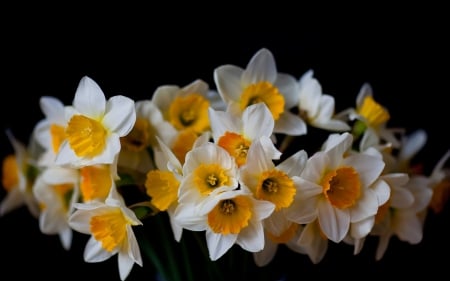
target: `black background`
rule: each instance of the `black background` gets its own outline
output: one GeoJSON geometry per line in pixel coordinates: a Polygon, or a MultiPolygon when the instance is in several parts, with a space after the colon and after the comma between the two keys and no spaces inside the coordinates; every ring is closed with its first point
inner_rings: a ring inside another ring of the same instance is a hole
{"type": "MultiPolygon", "coordinates": [[[[325,93],[335,96],[337,111],[354,105],[356,96],[362,84],[367,82],[372,85],[376,100],[388,107],[391,114],[390,126],[403,126],[409,131],[423,127],[428,133],[428,144],[418,155],[428,173],[448,148],[448,55],[449,45],[446,41],[449,34],[445,21],[433,12],[417,13],[404,18],[395,13],[389,15],[390,21],[382,13],[369,18],[360,11],[361,17],[345,18],[349,24],[341,24],[340,19],[327,22],[325,16],[317,16],[315,20],[302,22],[295,20],[275,27],[265,18],[246,26],[218,28],[221,23],[227,25],[224,19],[202,19],[198,26],[186,25],[193,19],[189,16],[177,22],[171,14],[165,14],[164,20],[151,20],[156,11],[131,22],[117,15],[113,16],[114,21],[103,21],[95,25],[81,15],[69,23],[63,22],[65,14],[53,20],[37,16],[28,21],[28,14],[2,22],[1,85],[0,130],[11,129],[18,139],[26,143],[33,127],[42,116],[38,102],[42,95],[56,96],[68,105],[72,100],[81,76],[88,75],[100,85],[106,96],[121,94],[137,99],[150,98],[157,86],[168,84],[183,86],[199,78],[204,80],[214,89],[213,69],[224,64],[232,64],[244,67],[256,51],[264,46],[273,52],[279,71],[291,74],[298,78],[309,69],[313,69],[325,93]]],[[[375,248],[370,241],[358,256],[353,256],[351,247],[346,245],[330,245],[329,251],[321,263],[313,266],[305,256],[284,253],[276,257],[277,269],[288,274],[289,280],[330,276],[347,278],[368,277],[383,278],[392,275],[408,277],[421,276],[438,277],[448,273],[448,253],[450,249],[448,222],[450,218],[448,205],[441,215],[429,215],[425,227],[423,241],[417,245],[410,245],[393,238],[383,260],[376,262],[374,258],[375,248]]],[[[23,207],[0,218],[0,254],[4,257],[0,267],[3,280],[22,280],[31,275],[36,278],[59,279],[63,276],[91,280],[119,280],[116,256],[102,263],[88,264],[83,261],[82,254],[87,237],[75,234],[71,251],[62,250],[58,237],[41,234],[37,223],[23,207]]],[[[135,265],[127,280],[152,280],[149,260],[144,259],[144,268],[135,265]]],[[[12,150],[4,134],[0,134],[1,159],[12,150]]]]}

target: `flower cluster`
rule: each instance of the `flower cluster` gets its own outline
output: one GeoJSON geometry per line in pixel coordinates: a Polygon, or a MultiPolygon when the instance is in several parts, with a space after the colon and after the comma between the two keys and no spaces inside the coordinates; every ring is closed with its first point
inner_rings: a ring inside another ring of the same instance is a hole
{"type": "MultiPolygon", "coordinates": [[[[62,246],[69,251],[74,231],[90,235],[83,254],[85,262],[102,262],[117,254],[120,279],[125,281],[135,263],[143,267],[142,249],[145,236],[136,238],[135,231],[144,224],[153,223],[152,218],[166,214],[172,234],[159,239],[181,242],[188,232],[201,233],[199,248],[205,241],[207,257],[213,262],[219,260],[236,244],[251,254],[256,265],[263,268],[272,261],[280,244],[299,254],[307,255],[313,263],[319,263],[325,255],[330,242],[352,245],[355,255],[361,251],[368,236],[379,236],[375,259],[382,259],[392,236],[412,244],[421,242],[424,222],[428,209],[439,213],[447,201],[450,188],[450,173],[445,167],[450,151],[446,152],[428,176],[412,164],[413,158],[426,143],[427,133],[421,129],[411,133],[401,128],[388,128],[389,110],[377,102],[369,84],[362,85],[354,106],[336,113],[334,96],[323,93],[321,85],[310,70],[299,78],[278,71],[272,52],[262,48],[251,59],[245,68],[233,65],[221,65],[214,70],[215,90],[200,78],[185,86],[165,85],[158,87],[150,98],[136,101],[120,94],[107,99],[97,83],[87,76],[81,79],[71,105],[65,105],[56,97],[44,96],[40,98],[40,107],[45,117],[36,124],[27,146],[6,131],[15,153],[3,159],[2,184],[7,193],[0,206],[1,216],[24,204],[38,220],[41,233],[59,235],[62,246]]],[[[150,260],[164,274],[157,260],[150,253],[150,260]]]]}

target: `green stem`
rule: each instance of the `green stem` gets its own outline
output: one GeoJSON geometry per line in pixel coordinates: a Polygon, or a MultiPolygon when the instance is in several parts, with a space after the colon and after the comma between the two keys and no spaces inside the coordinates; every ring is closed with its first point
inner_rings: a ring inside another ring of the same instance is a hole
{"type": "Polygon", "coordinates": [[[176,258],[174,254],[174,250],[172,246],[172,243],[168,240],[171,235],[166,228],[168,226],[163,223],[161,216],[161,212],[160,214],[155,216],[157,221],[158,227],[162,232],[162,238],[163,236],[162,242],[165,254],[167,254],[168,259],[169,271],[171,274],[172,279],[165,279],[168,281],[179,281],[183,280],[180,275],[179,269],[177,266],[176,258]]]}
{"type": "Polygon", "coordinates": [[[140,231],[138,232],[140,237],[139,241],[142,248],[144,252],[147,256],[154,266],[157,272],[161,275],[164,280],[169,280],[168,278],[168,274],[165,270],[163,265],[160,260],[157,253],[156,253],[155,249],[145,235],[144,235],[140,231]]]}

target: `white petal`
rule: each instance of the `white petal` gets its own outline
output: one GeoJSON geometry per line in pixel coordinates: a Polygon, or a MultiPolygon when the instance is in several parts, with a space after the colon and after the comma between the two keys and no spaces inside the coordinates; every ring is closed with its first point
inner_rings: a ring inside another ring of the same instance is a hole
{"type": "Polygon", "coordinates": [[[249,138],[253,140],[262,136],[269,136],[272,134],[274,126],[274,120],[271,113],[265,104],[266,103],[259,103],[248,106],[244,111],[242,116],[243,130],[244,134],[249,138]]]}
{"type": "Polygon", "coordinates": [[[7,193],[0,205],[0,217],[24,205],[24,197],[22,193],[18,188],[14,188],[14,189],[7,193]]]}
{"type": "Polygon", "coordinates": [[[248,86],[241,84],[241,80],[243,69],[239,67],[231,65],[225,65],[219,67],[214,70],[214,79],[218,92],[222,98],[226,103],[230,103],[232,101],[239,101],[243,90],[243,86],[248,86]]]}
{"type": "Polygon", "coordinates": [[[72,229],[70,227],[66,227],[68,228],[64,228],[59,234],[59,237],[62,245],[65,250],[70,250],[72,241],[73,233],[72,229]]]}
{"type": "Polygon", "coordinates": [[[116,254],[117,251],[107,252],[102,246],[101,242],[97,241],[94,237],[91,236],[87,243],[85,247],[84,254],[84,260],[87,262],[93,263],[105,261],[115,254],[116,254]]]}
{"type": "Polygon", "coordinates": [[[173,85],[165,85],[163,86],[159,86],[155,91],[152,97],[152,100],[155,104],[163,113],[169,110],[169,108],[174,99],[178,94],[180,90],[181,89],[177,86],[173,85]]]}
{"type": "Polygon", "coordinates": [[[105,110],[106,106],[106,101],[104,93],[96,82],[90,78],[85,75],[80,81],[74,97],[73,106],[79,111],[83,114],[93,119],[97,119],[104,115],[105,110]]]}
{"type": "Polygon", "coordinates": [[[277,164],[277,169],[281,170],[286,173],[289,177],[298,176],[300,176],[305,166],[306,162],[308,158],[306,151],[302,150],[300,150],[288,158],[278,165],[277,164]]]}
{"type": "Polygon", "coordinates": [[[76,210],[70,217],[68,222],[71,228],[79,232],[86,234],[91,234],[90,225],[90,221],[92,214],[88,211],[76,210]]]}
{"type": "Polygon", "coordinates": [[[206,240],[210,258],[213,262],[214,261],[218,259],[224,254],[233,246],[236,241],[237,237],[237,235],[233,234],[223,235],[215,233],[208,229],[207,228],[206,235],[206,240]]]}
{"type": "Polygon", "coordinates": [[[251,59],[242,75],[242,82],[245,84],[253,84],[258,82],[265,81],[272,83],[274,83],[277,76],[277,71],[276,67],[275,60],[271,52],[267,49],[263,48],[258,51],[251,59]]]}
{"type": "Polygon", "coordinates": [[[343,160],[343,165],[347,165],[353,167],[357,170],[362,186],[366,187],[372,184],[379,177],[385,166],[384,162],[376,157],[370,155],[360,154],[353,154],[343,160]]]}
{"type": "Polygon", "coordinates": [[[392,192],[391,199],[390,203],[392,207],[402,209],[410,207],[414,202],[415,199],[413,194],[408,189],[404,188],[394,188],[392,192]]]}
{"type": "Polygon", "coordinates": [[[119,252],[118,255],[118,265],[120,278],[122,281],[126,279],[130,273],[134,264],[134,260],[130,258],[127,254],[119,252]]]}
{"type": "Polygon", "coordinates": [[[350,209],[351,218],[351,222],[357,222],[367,218],[376,214],[378,210],[379,205],[377,195],[373,190],[369,189],[363,191],[355,206],[350,209]]]}
{"type": "Polygon", "coordinates": [[[56,123],[61,124],[56,121],[62,122],[64,119],[64,106],[62,102],[56,98],[48,96],[42,96],[39,101],[40,103],[40,107],[42,111],[46,117],[46,119],[52,122],[52,123],[56,123]]]}
{"type": "Polygon", "coordinates": [[[416,214],[411,212],[399,212],[395,218],[395,222],[397,226],[396,232],[400,240],[408,242],[411,244],[418,244],[422,240],[423,234],[423,226],[416,214]]]}
{"type": "Polygon", "coordinates": [[[380,206],[388,201],[391,196],[391,189],[388,184],[384,181],[382,180],[377,180],[370,188],[373,190],[377,197],[378,201],[378,205],[380,206]]]}
{"type": "Polygon", "coordinates": [[[423,130],[416,130],[411,134],[406,137],[405,138],[402,143],[403,144],[402,148],[399,153],[398,158],[401,159],[408,159],[408,160],[412,158],[422,149],[425,144],[427,140],[427,133],[423,130]]]}
{"type": "Polygon", "coordinates": [[[282,73],[278,73],[276,80],[274,84],[278,89],[283,96],[285,101],[285,105],[284,108],[286,109],[290,109],[294,107],[298,104],[298,85],[296,79],[291,75],[282,73]]]}
{"type": "Polygon", "coordinates": [[[256,252],[261,251],[264,247],[264,230],[262,225],[260,221],[256,222],[257,221],[252,220],[246,228],[242,229],[237,238],[236,243],[241,246],[245,250],[252,252],[256,252]]]}
{"type": "Polygon", "coordinates": [[[349,230],[350,224],[350,216],[348,210],[342,210],[332,207],[329,203],[325,201],[321,201],[318,205],[318,218],[320,226],[324,234],[332,241],[338,243],[346,236],[349,230]]]}
{"type": "Polygon", "coordinates": [[[288,111],[285,111],[275,123],[275,126],[273,130],[274,133],[280,133],[295,136],[305,135],[307,132],[307,128],[306,124],[303,119],[302,119],[298,116],[288,111]]]}
{"type": "Polygon", "coordinates": [[[306,252],[313,263],[316,264],[320,262],[323,258],[328,248],[328,240],[321,237],[318,232],[320,230],[316,224],[316,222],[314,222],[306,225],[298,241],[298,244],[305,249],[306,252]]]}
{"type": "Polygon", "coordinates": [[[112,131],[116,133],[121,137],[126,135],[130,132],[134,125],[136,120],[136,113],[135,108],[134,101],[127,97],[123,96],[114,96],[107,101],[106,107],[106,111],[103,120],[103,124],[112,131]]]}
{"type": "Polygon", "coordinates": [[[240,133],[240,128],[236,125],[240,125],[242,123],[235,117],[234,117],[227,112],[213,110],[210,106],[208,113],[209,115],[210,124],[214,140],[217,142],[227,131],[232,132],[240,133]]]}
{"type": "Polygon", "coordinates": [[[369,234],[373,227],[375,220],[375,218],[376,217],[372,216],[368,218],[358,222],[354,223],[351,224],[351,234],[352,238],[356,239],[360,239],[365,237],[369,234]]]}
{"type": "Polygon", "coordinates": [[[300,201],[296,201],[285,211],[288,219],[299,224],[304,224],[309,223],[315,220],[318,216],[317,207],[318,199],[313,198],[309,200],[300,201]]]}

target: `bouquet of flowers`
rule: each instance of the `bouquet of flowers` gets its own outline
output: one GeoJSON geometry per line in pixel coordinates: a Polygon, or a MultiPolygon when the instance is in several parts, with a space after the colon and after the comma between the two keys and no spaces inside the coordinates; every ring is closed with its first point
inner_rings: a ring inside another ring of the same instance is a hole
{"type": "Polygon", "coordinates": [[[446,166],[450,151],[444,152],[428,176],[414,164],[414,157],[427,142],[427,134],[423,129],[408,133],[404,128],[388,128],[389,110],[377,101],[369,84],[363,84],[353,106],[335,113],[335,97],[324,93],[312,70],[307,71],[300,77],[278,72],[274,57],[268,49],[262,48],[252,57],[246,67],[223,65],[214,70],[215,89],[200,79],[184,86],[162,85],[147,99],[137,101],[122,95],[106,97],[99,85],[89,77],[82,77],[71,105],[65,105],[57,97],[41,96],[40,105],[44,118],[36,124],[27,145],[15,138],[11,130],[6,132],[15,152],[3,160],[2,184],[7,192],[0,205],[0,216],[4,215],[18,207],[26,205],[32,215],[38,219],[41,233],[58,236],[64,249],[70,250],[74,231],[90,236],[84,251],[84,261],[89,262],[102,262],[117,255],[120,280],[126,280],[135,263],[142,267],[144,253],[160,280],[194,280],[197,275],[216,280],[233,278],[233,273],[225,271],[222,261],[227,257],[245,271],[262,270],[271,263],[280,247],[308,256],[312,263],[319,263],[327,252],[329,243],[345,243],[353,247],[354,254],[359,254],[369,236],[378,237],[375,260],[382,258],[393,236],[412,245],[422,241],[424,221],[429,210],[440,213],[450,194],[450,173],[446,166]],[[195,268],[190,261],[193,254],[200,256],[201,269],[195,268]]]}

